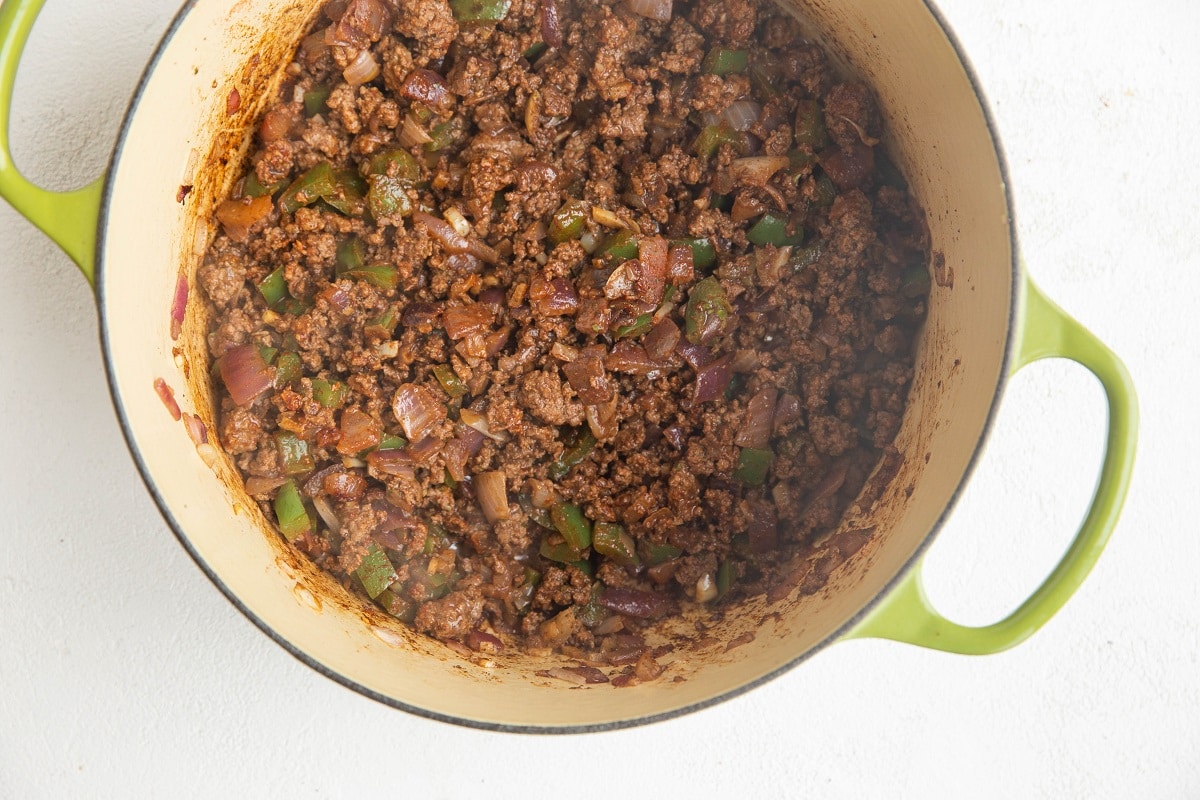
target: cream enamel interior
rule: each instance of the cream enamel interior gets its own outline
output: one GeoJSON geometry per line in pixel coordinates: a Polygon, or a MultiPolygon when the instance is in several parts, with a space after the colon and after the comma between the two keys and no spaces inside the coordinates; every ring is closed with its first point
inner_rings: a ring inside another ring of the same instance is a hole
{"type": "Polygon", "coordinates": [[[170,341],[168,311],[179,269],[193,276],[199,260],[196,231],[240,163],[246,131],[266,97],[264,92],[319,2],[200,0],[183,15],[145,82],[113,165],[98,277],[113,383],[134,448],[163,509],[206,570],[256,619],[321,669],[386,700],[424,713],[474,724],[550,729],[625,723],[675,712],[737,690],[794,662],[840,632],[884,592],[931,534],[967,471],[981,437],[1003,370],[1013,291],[1013,257],[1001,168],[976,94],[951,44],[922,0],[809,0],[796,3],[814,34],[875,87],[893,135],[889,146],[927,212],[933,243],[947,265],[934,292],[908,415],[898,442],[905,462],[873,507],[851,509],[843,530],[875,529],[870,542],[815,595],[800,598],[798,591],[768,607],[761,598],[728,614],[703,638],[677,648],[663,680],[619,691],[607,685],[580,687],[532,675],[547,661],[513,656],[472,660],[410,632],[362,605],[287,551],[263,520],[222,456],[211,469],[201,458],[181,425],[171,420],[151,387],[159,376],[173,387],[181,407],[213,423],[203,348],[204,321],[194,291],[182,340],[170,341]],[[191,162],[196,164],[193,192],[183,205],[174,200],[191,162]],[[226,99],[237,87],[242,109],[227,116],[226,99]]]}

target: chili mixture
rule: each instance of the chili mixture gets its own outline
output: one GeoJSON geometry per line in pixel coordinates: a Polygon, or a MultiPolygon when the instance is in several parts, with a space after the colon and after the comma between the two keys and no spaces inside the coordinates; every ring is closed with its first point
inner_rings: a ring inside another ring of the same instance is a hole
{"type": "Polygon", "coordinates": [[[626,665],[626,684],[662,671],[640,634],[647,624],[696,603],[713,608],[778,587],[790,558],[808,564],[800,589],[811,593],[866,537],[830,535],[874,469],[891,456],[911,381],[914,347],[927,304],[929,244],[923,216],[880,144],[881,117],[866,85],[842,79],[797,22],[767,2],[730,0],[334,0],[299,47],[277,98],[258,126],[246,175],[216,210],[218,230],[198,274],[213,315],[208,337],[219,393],[219,440],[284,538],[349,588],[415,629],[459,647],[493,652],[507,645],[557,650],[595,665],[626,665]]]}

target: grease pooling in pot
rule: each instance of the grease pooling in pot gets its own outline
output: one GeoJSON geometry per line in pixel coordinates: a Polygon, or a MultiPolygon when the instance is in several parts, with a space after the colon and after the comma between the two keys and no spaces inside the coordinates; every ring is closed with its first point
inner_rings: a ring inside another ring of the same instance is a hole
{"type": "Polygon", "coordinates": [[[658,674],[639,631],[693,603],[720,613],[734,600],[779,587],[785,563],[797,556],[810,567],[800,591],[814,591],[862,537],[828,537],[872,470],[894,451],[928,292],[928,238],[921,215],[880,145],[881,122],[868,88],[835,75],[821,50],[771,4],[736,0],[581,2],[558,0],[355,0],[330,3],[297,52],[281,92],[256,131],[248,173],[215,214],[220,228],[198,275],[214,316],[208,342],[221,389],[219,438],[283,537],[344,584],[421,632],[475,649],[550,648],[620,670],[621,684],[658,674]]]}

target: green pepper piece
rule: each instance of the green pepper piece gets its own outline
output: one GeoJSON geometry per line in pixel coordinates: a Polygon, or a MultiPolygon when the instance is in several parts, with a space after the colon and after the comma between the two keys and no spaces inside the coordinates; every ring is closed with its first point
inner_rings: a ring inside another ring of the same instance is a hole
{"type": "Polygon", "coordinates": [[[666,544],[656,544],[643,540],[640,545],[641,555],[645,562],[650,566],[657,566],[678,557],[682,555],[682,550],[676,547],[666,544]]]}
{"type": "Polygon", "coordinates": [[[928,295],[932,286],[928,270],[924,265],[917,265],[908,270],[903,277],[898,293],[907,298],[916,298],[928,295]]]}
{"type": "Polygon", "coordinates": [[[399,274],[396,267],[388,264],[378,264],[355,269],[343,271],[342,276],[355,280],[362,280],[381,289],[395,289],[399,282],[399,274]]]}
{"type": "Polygon", "coordinates": [[[294,480],[288,480],[279,488],[274,501],[274,508],[281,533],[288,542],[292,542],[301,535],[311,532],[314,528],[313,521],[306,508],[294,480]]]}
{"type": "Polygon", "coordinates": [[[275,443],[279,453],[280,461],[286,475],[293,477],[311,472],[315,467],[315,461],[309,450],[307,442],[289,431],[279,431],[274,434],[275,443]]]}
{"type": "Polygon", "coordinates": [[[335,381],[332,382],[321,378],[314,378],[312,382],[312,391],[314,400],[323,407],[330,408],[338,408],[344,403],[349,394],[349,388],[343,383],[335,381]]]}
{"type": "Polygon", "coordinates": [[[284,191],[279,200],[279,206],[283,212],[293,214],[301,207],[309,205],[324,197],[331,196],[335,191],[333,170],[329,162],[321,162],[301,175],[284,191]]]}
{"type": "Polygon", "coordinates": [[[544,42],[540,41],[534,43],[522,53],[523,57],[532,64],[538,57],[548,49],[548,45],[544,42]]]}
{"type": "Polygon", "coordinates": [[[816,200],[819,206],[828,206],[832,205],[837,195],[837,189],[831,178],[826,174],[822,172],[815,180],[816,188],[816,200]]]}
{"type": "Polygon", "coordinates": [[[306,116],[311,117],[315,116],[321,113],[326,109],[328,99],[331,93],[331,88],[323,84],[318,84],[304,94],[303,101],[306,116]]]}
{"type": "Polygon", "coordinates": [[[615,332],[617,339],[637,337],[649,331],[653,325],[653,315],[649,313],[637,317],[634,322],[616,327],[615,332]]]}
{"type": "Polygon", "coordinates": [[[694,344],[707,344],[724,333],[733,314],[733,310],[718,279],[710,275],[695,285],[689,293],[685,316],[685,331],[688,341],[694,344]]]}
{"type": "Polygon", "coordinates": [[[550,543],[549,537],[544,538],[539,549],[539,553],[543,558],[561,563],[571,563],[579,559],[580,553],[573,548],[565,541],[554,544],[550,543]]]}
{"type": "Polygon", "coordinates": [[[409,216],[413,211],[412,201],[408,193],[412,183],[405,179],[394,178],[386,175],[372,175],[369,179],[369,187],[366,197],[367,207],[374,219],[378,220],[391,215],[409,216]]]}
{"type": "Polygon", "coordinates": [[[703,128],[694,143],[693,149],[700,158],[707,159],[715,155],[722,145],[728,144],[734,147],[739,153],[744,152],[746,145],[744,138],[740,133],[725,125],[721,124],[707,126],[703,128]]]}
{"type": "Polygon", "coordinates": [[[816,164],[817,159],[814,154],[800,150],[790,150],[787,155],[789,159],[789,165],[786,172],[794,177],[798,177],[804,173],[816,164]]]}
{"type": "Polygon", "coordinates": [[[431,129],[429,133],[431,141],[425,144],[424,148],[427,153],[436,153],[443,149],[453,142],[455,133],[454,127],[451,120],[436,125],[431,129]]]}
{"type": "Polygon", "coordinates": [[[628,229],[622,229],[607,239],[598,254],[612,264],[619,264],[638,256],[638,240],[636,235],[628,229]]]}
{"type": "Polygon", "coordinates": [[[693,258],[693,265],[696,270],[708,270],[716,264],[716,249],[708,238],[684,237],[686,238],[675,239],[670,241],[671,247],[686,246],[691,249],[693,258]]]}
{"type": "Polygon", "coordinates": [[[460,398],[467,394],[467,387],[454,371],[451,366],[444,364],[435,365],[432,370],[436,379],[448,396],[453,399],[460,398]]]}
{"type": "Polygon", "coordinates": [[[798,245],[802,242],[803,232],[799,231],[793,235],[787,234],[787,220],[767,213],[748,231],[747,237],[750,242],[756,245],[765,245],[770,244],[778,247],[798,245]]]}
{"type": "Polygon", "coordinates": [[[284,187],[287,183],[286,179],[281,180],[269,185],[262,184],[254,171],[250,171],[246,176],[243,182],[242,191],[242,196],[254,198],[269,194],[272,195],[284,187]]]}
{"type": "Polygon", "coordinates": [[[774,453],[769,450],[750,448],[742,448],[732,477],[751,487],[761,486],[764,482],[768,471],[774,461],[774,453]]]}
{"type": "Polygon", "coordinates": [[[640,564],[634,541],[621,525],[607,522],[596,522],[593,528],[592,535],[592,546],[598,553],[612,559],[623,566],[634,567],[640,564]]]}
{"type": "Polygon", "coordinates": [[[753,60],[748,65],[747,72],[755,93],[761,98],[768,98],[780,94],[781,72],[781,65],[778,58],[768,51],[757,51],[753,60]]]}
{"type": "Polygon", "coordinates": [[[722,76],[734,73],[741,73],[746,71],[748,59],[748,53],[744,50],[738,50],[721,47],[716,47],[709,52],[703,61],[702,68],[705,73],[722,76]]]}
{"type": "Polygon", "coordinates": [[[288,297],[276,307],[277,311],[294,316],[300,316],[312,308],[312,304],[300,298],[288,297]]]}
{"type": "Polygon", "coordinates": [[[552,215],[548,230],[548,237],[557,244],[577,239],[582,235],[585,223],[589,213],[586,205],[579,201],[573,200],[568,202],[552,215]]]}
{"type": "Polygon", "coordinates": [[[406,623],[410,624],[414,621],[418,608],[416,604],[404,597],[393,592],[389,589],[384,589],[375,600],[388,614],[406,623]]]}
{"type": "Polygon", "coordinates": [[[573,446],[569,449],[556,461],[549,466],[548,473],[553,480],[560,480],[574,467],[586,459],[596,444],[596,440],[589,428],[581,433],[573,446]]]}
{"type": "Polygon", "coordinates": [[[602,585],[598,583],[593,586],[588,602],[583,605],[577,605],[577,620],[586,628],[594,628],[611,614],[599,601],[602,585]]]}
{"type": "Polygon", "coordinates": [[[717,599],[724,597],[729,591],[732,586],[734,579],[733,565],[731,561],[725,560],[719,565],[716,577],[717,599]]]}
{"type": "Polygon", "coordinates": [[[827,131],[824,120],[824,115],[820,105],[816,100],[800,100],[797,105],[795,132],[795,142],[799,145],[806,145],[815,152],[824,149],[829,143],[827,131]]]}
{"type": "Polygon", "coordinates": [[[356,236],[351,236],[339,244],[336,253],[336,258],[339,272],[361,268],[365,265],[366,251],[366,245],[356,236]]]}
{"type": "Polygon", "coordinates": [[[283,352],[277,358],[274,388],[281,388],[290,384],[301,377],[302,371],[302,364],[298,355],[293,352],[283,352]]]}
{"type": "Polygon", "coordinates": [[[347,168],[334,171],[334,183],[332,191],[322,198],[325,202],[346,216],[361,216],[364,208],[364,201],[367,195],[368,188],[366,183],[355,170],[347,168]]]}
{"type": "Polygon", "coordinates": [[[391,338],[397,325],[398,320],[395,310],[390,308],[381,314],[368,320],[364,326],[364,334],[376,336],[385,339],[391,338]]]}
{"type": "Polygon", "coordinates": [[[536,508],[532,508],[529,513],[530,518],[538,525],[548,530],[555,530],[549,511],[545,509],[536,508]]]}
{"type": "Polygon", "coordinates": [[[458,23],[471,22],[499,22],[505,19],[511,6],[511,0],[450,0],[450,6],[454,17],[458,23]]]}
{"type": "Polygon", "coordinates": [[[371,599],[376,599],[399,579],[394,566],[390,561],[382,548],[376,543],[372,543],[355,573],[371,599]]]}
{"type": "Polygon", "coordinates": [[[815,264],[823,254],[824,246],[823,240],[817,239],[804,247],[794,250],[788,262],[794,272],[799,272],[815,264]]]}
{"type": "Polygon", "coordinates": [[[284,275],[284,269],[281,265],[267,275],[258,285],[258,290],[269,307],[274,308],[290,295],[284,275]]]}
{"type": "Polygon", "coordinates": [[[393,435],[385,435],[378,446],[377,450],[386,450],[401,449],[409,443],[404,437],[393,435]]]}
{"type": "Polygon", "coordinates": [[[257,345],[256,348],[265,363],[269,365],[272,363],[278,353],[278,349],[270,346],[257,345]]]}
{"type": "Polygon", "coordinates": [[[417,161],[408,151],[401,149],[392,149],[375,155],[365,162],[365,175],[383,175],[411,182],[417,181],[420,177],[420,167],[417,161]]]}
{"type": "Polygon", "coordinates": [[[568,503],[558,503],[551,507],[550,511],[551,519],[556,529],[563,537],[567,544],[576,551],[576,557],[591,545],[592,539],[591,525],[584,515],[580,506],[568,503]]]}

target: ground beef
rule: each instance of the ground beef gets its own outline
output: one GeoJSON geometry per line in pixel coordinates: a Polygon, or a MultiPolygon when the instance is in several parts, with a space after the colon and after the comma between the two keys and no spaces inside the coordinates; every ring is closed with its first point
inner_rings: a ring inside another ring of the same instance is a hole
{"type": "Polygon", "coordinates": [[[215,374],[221,376],[219,438],[289,542],[391,615],[436,638],[493,647],[495,635],[627,670],[620,680],[651,680],[662,671],[637,630],[692,603],[724,606],[739,598],[819,589],[835,566],[860,548],[869,534],[829,536],[882,457],[892,465],[928,291],[929,240],[923,217],[879,143],[883,122],[868,86],[839,77],[789,16],[754,0],[679,0],[668,23],[635,16],[623,3],[557,1],[561,45],[542,42],[541,2],[480,0],[451,7],[445,0],[338,0],[319,19],[256,134],[243,182],[216,211],[220,229],[199,270],[199,285],[214,314],[208,338],[215,374]],[[366,58],[380,67],[373,79],[354,86],[342,73],[366,58]]]}

